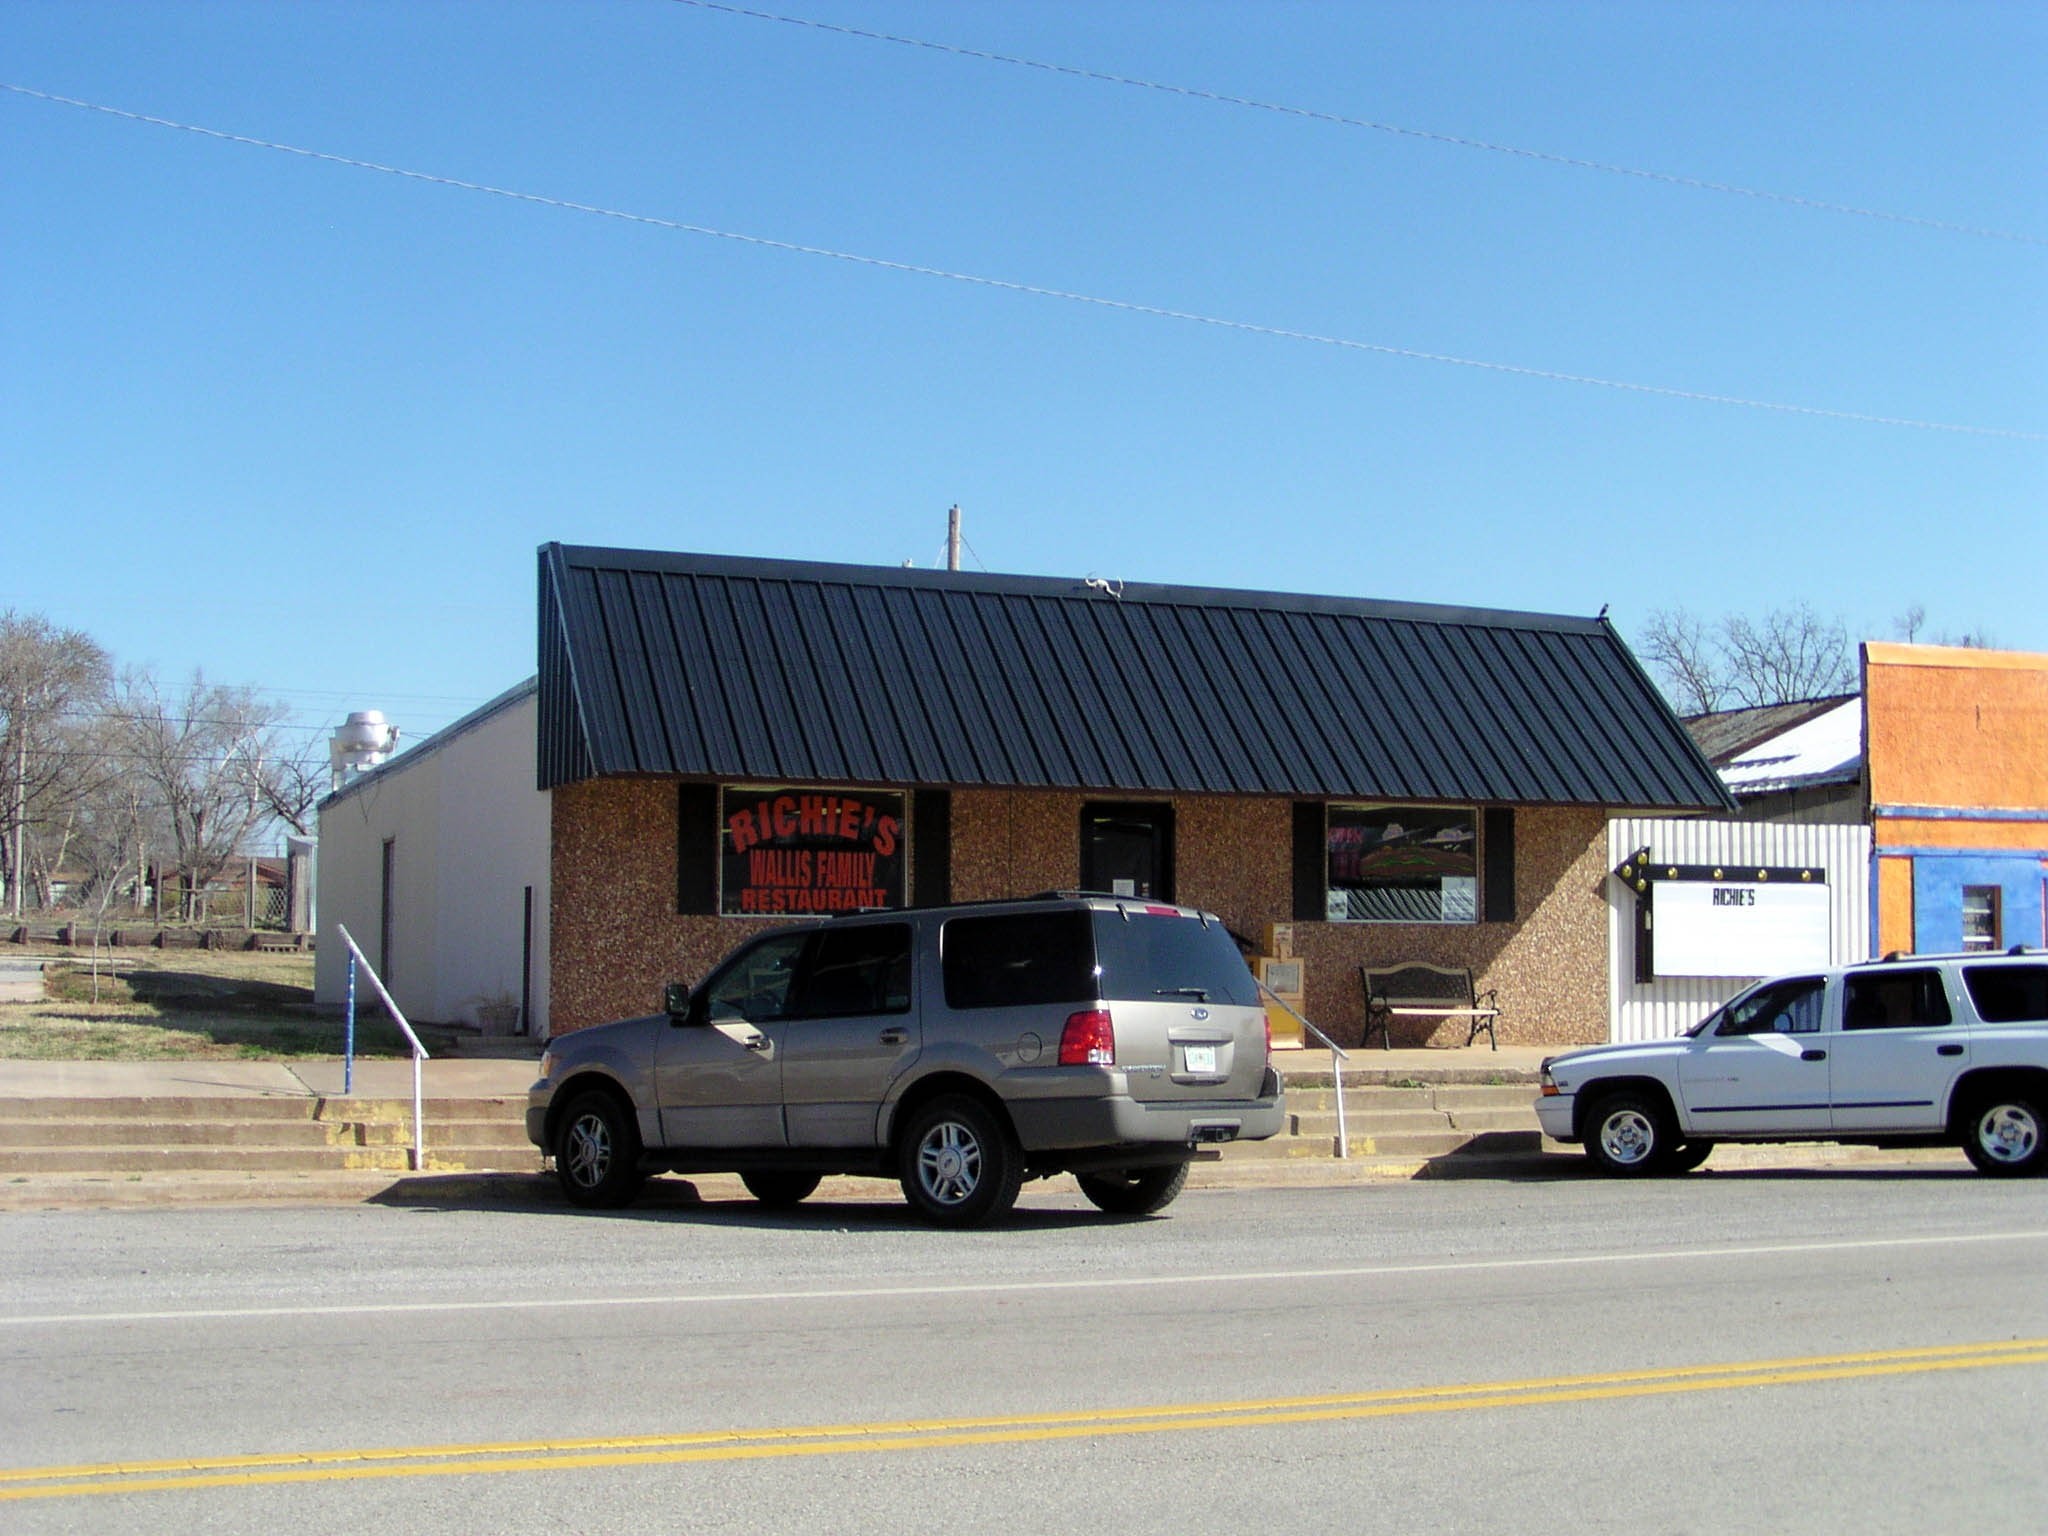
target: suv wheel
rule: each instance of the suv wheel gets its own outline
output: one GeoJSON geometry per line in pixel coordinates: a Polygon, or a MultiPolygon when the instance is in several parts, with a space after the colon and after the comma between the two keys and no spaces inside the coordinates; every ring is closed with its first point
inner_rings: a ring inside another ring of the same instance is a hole
{"type": "Polygon", "coordinates": [[[610,1093],[589,1090],[570,1102],[557,1125],[553,1150],[558,1181],[572,1203],[590,1208],[613,1208],[627,1204],[641,1183],[638,1138],[629,1114],[610,1093]]]}
{"type": "Polygon", "coordinates": [[[983,1224],[1006,1213],[1015,1202],[1022,1182],[1022,1157],[1007,1127],[984,1105],[966,1096],[947,1096],[921,1107],[909,1119],[899,1150],[900,1181],[908,1203],[925,1219],[941,1226],[966,1227],[983,1224]]]}
{"type": "Polygon", "coordinates": [[[1081,1191],[1099,1210],[1115,1215],[1138,1216],[1154,1214],[1172,1202],[1182,1190],[1188,1174],[1189,1163],[1181,1162],[1173,1165],[1075,1175],[1081,1191]]]}
{"type": "Polygon", "coordinates": [[[2042,1173],[2044,1167],[2043,1116],[2037,1101],[2015,1093],[2000,1091],[1976,1103],[1966,1124],[1962,1147],[1978,1171],[1993,1175],[2016,1176],[2042,1173]]]}
{"type": "Polygon", "coordinates": [[[815,1191],[821,1182],[820,1175],[778,1170],[757,1170],[741,1173],[741,1182],[757,1201],[772,1208],[793,1208],[815,1191]]]}
{"type": "Polygon", "coordinates": [[[1586,1125],[1583,1145],[1594,1164],[1604,1173],[1621,1176],[1644,1176],[1670,1170],[1678,1139],[1666,1108],[1651,1095],[1635,1091],[1622,1091],[1609,1095],[1594,1106],[1586,1125]]]}

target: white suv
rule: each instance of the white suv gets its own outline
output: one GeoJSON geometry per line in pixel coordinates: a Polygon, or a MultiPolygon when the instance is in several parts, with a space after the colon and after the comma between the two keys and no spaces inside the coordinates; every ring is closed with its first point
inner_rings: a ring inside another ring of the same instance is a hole
{"type": "Polygon", "coordinates": [[[1767,980],[1748,989],[1677,1039],[1586,1048],[1545,1060],[1536,1112],[1548,1137],[1581,1144],[1600,1170],[1618,1176],[1681,1172],[1699,1166],[1718,1141],[1829,1141],[1876,1145],[1959,1144],[1979,1171],[1999,1175],[2039,1174],[2048,1161],[2048,951],[2019,949],[2000,954],[1906,956],[1767,980]]]}

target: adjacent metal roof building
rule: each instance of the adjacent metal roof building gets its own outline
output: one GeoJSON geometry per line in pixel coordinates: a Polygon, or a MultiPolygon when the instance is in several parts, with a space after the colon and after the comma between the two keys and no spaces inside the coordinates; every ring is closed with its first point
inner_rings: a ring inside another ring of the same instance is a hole
{"type": "Polygon", "coordinates": [[[1604,620],[1281,594],[603,549],[550,543],[540,550],[540,788],[611,775],[850,785],[988,786],[1505,804],[1576,804],[1647,810],[1727,809],[1723,784],[1604,620]]]}

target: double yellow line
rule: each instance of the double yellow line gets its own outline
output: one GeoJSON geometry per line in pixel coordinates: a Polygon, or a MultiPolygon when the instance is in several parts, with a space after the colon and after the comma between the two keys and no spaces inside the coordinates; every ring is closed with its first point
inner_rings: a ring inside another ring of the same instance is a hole
{"type": "Polygon", "coordinates": [[[419,1446],[43,1467],[0,1470],[0,1501],[214,1489],[300,1483],[592,1469],[938,1449],[1450,1413],[2048,1363],[2048,1337],[1626,1372],[1305,1397],[1147,1406],[1086,1412],[713,1431],[652,1436],[419,1446]]]}

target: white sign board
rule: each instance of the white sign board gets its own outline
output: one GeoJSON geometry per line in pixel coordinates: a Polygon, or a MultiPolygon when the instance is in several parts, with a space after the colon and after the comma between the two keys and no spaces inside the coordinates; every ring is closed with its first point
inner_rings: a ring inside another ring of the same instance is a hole
{"type": "Polygon", "coordinates": [[[1830,905],[1827,885],[1818,882],[1793,884],[1665,880],[1654,884],[1654,972],[1659,976],[1764,977],[1829,964],[1830,905]]]}

